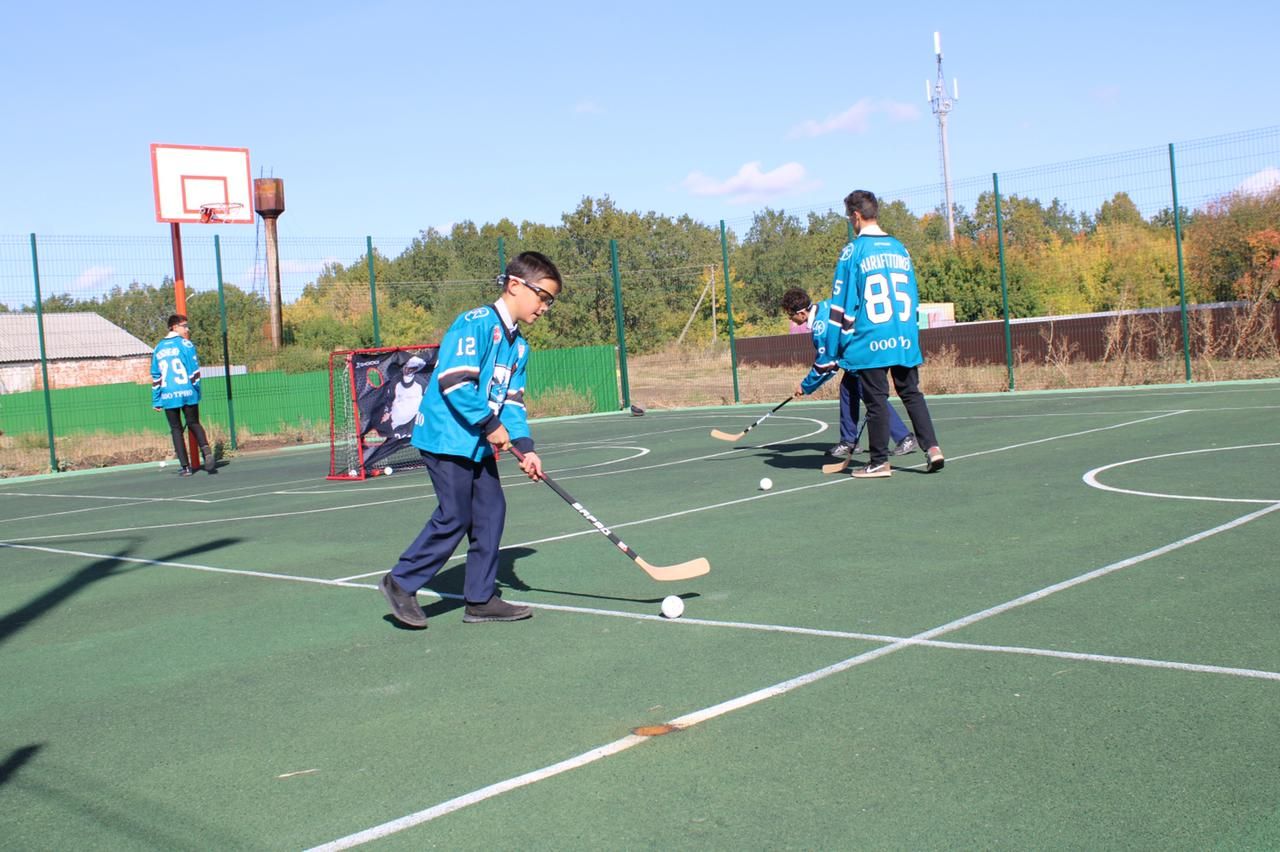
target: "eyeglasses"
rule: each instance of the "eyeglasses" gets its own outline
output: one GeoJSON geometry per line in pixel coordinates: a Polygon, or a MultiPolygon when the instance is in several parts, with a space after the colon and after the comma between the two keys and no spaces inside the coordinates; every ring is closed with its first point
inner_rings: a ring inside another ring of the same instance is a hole
{"type": "Polygon", "coordinates": [[[541,303],[549,308],[554,302],[557,296],[544,289],[539,287],[517,276],[508,276],[509,279],[523,285],[536,293],[541,303]]]}

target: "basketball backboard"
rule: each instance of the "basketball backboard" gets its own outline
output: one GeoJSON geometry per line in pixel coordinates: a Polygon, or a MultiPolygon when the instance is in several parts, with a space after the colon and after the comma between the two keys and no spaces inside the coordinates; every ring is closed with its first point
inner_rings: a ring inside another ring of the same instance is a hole
{"type": "Polygon", "coordinates": [[[255,212],[248,149],[152,143],[151,148],[156,214],[157,222],[178,223],[216,222],[230,224],[253,224],[255,212]],[[216,215],[210,216],[211,209],[216,211],[216,215]]]}

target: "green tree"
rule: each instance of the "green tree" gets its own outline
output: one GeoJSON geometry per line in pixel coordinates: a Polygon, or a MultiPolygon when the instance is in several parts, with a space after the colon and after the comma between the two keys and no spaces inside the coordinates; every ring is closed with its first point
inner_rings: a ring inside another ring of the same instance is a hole
{"type": "Polygon", "coordinates": [[[1138,208],[1127,193],[1122,191],[1116,193],[1111,200],[1103,202],[1094,220],[1094,229],[1101,229],[1120,226],[1143,227],[1147,224],[1138,208]]]}
{"type": "Polygon", "coordinates": [[[1250,243],[1251,236],[1263,231],[1280,229],[1280,185],[1264,193],[1232,193],[1206,206],[1185,231],[1185,253],[1191,280],[1191,294],[1196,301],[1228,301],[1237,298],[1237,286],[1255,266],[1254,249],[1250,243]]]}

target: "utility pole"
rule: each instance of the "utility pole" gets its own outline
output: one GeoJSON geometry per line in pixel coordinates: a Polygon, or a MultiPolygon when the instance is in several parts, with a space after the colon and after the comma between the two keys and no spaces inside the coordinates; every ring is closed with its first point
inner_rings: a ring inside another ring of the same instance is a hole
{"type": "Polygon", "coordinates": [[[947,132],[947,117],[958,98],[958,80],[953,80],[953,96],[948,96],[946,89],[942,63],[943,57],[940,45],[940,32],[934,32],[934,40],[937,71],[936,82],[925,81],[926,95],[938,123],[940,154],[944,191],[949,240],[954,243],[955,237],[954,208],[950,174],[947,132]]]}

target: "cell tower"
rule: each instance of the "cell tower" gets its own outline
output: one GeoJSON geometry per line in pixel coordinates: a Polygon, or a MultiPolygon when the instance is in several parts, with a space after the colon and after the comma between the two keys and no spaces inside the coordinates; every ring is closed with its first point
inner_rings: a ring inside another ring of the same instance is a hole
{"type": "Polygon", "coordinates": [[[934,41],[937,69],[936,82],[925,81],[926,97],[938,122],[940,153],[949,240],[954,243],[955,235],[954,210],[949,163],[949,154],[947,136],[947,118],[958,98],[958,80],[953,80],[953,96],[948,96],[946,89],[942,63],[943,57],[940,45],[940,32],[934,32],[934,41]]]}

